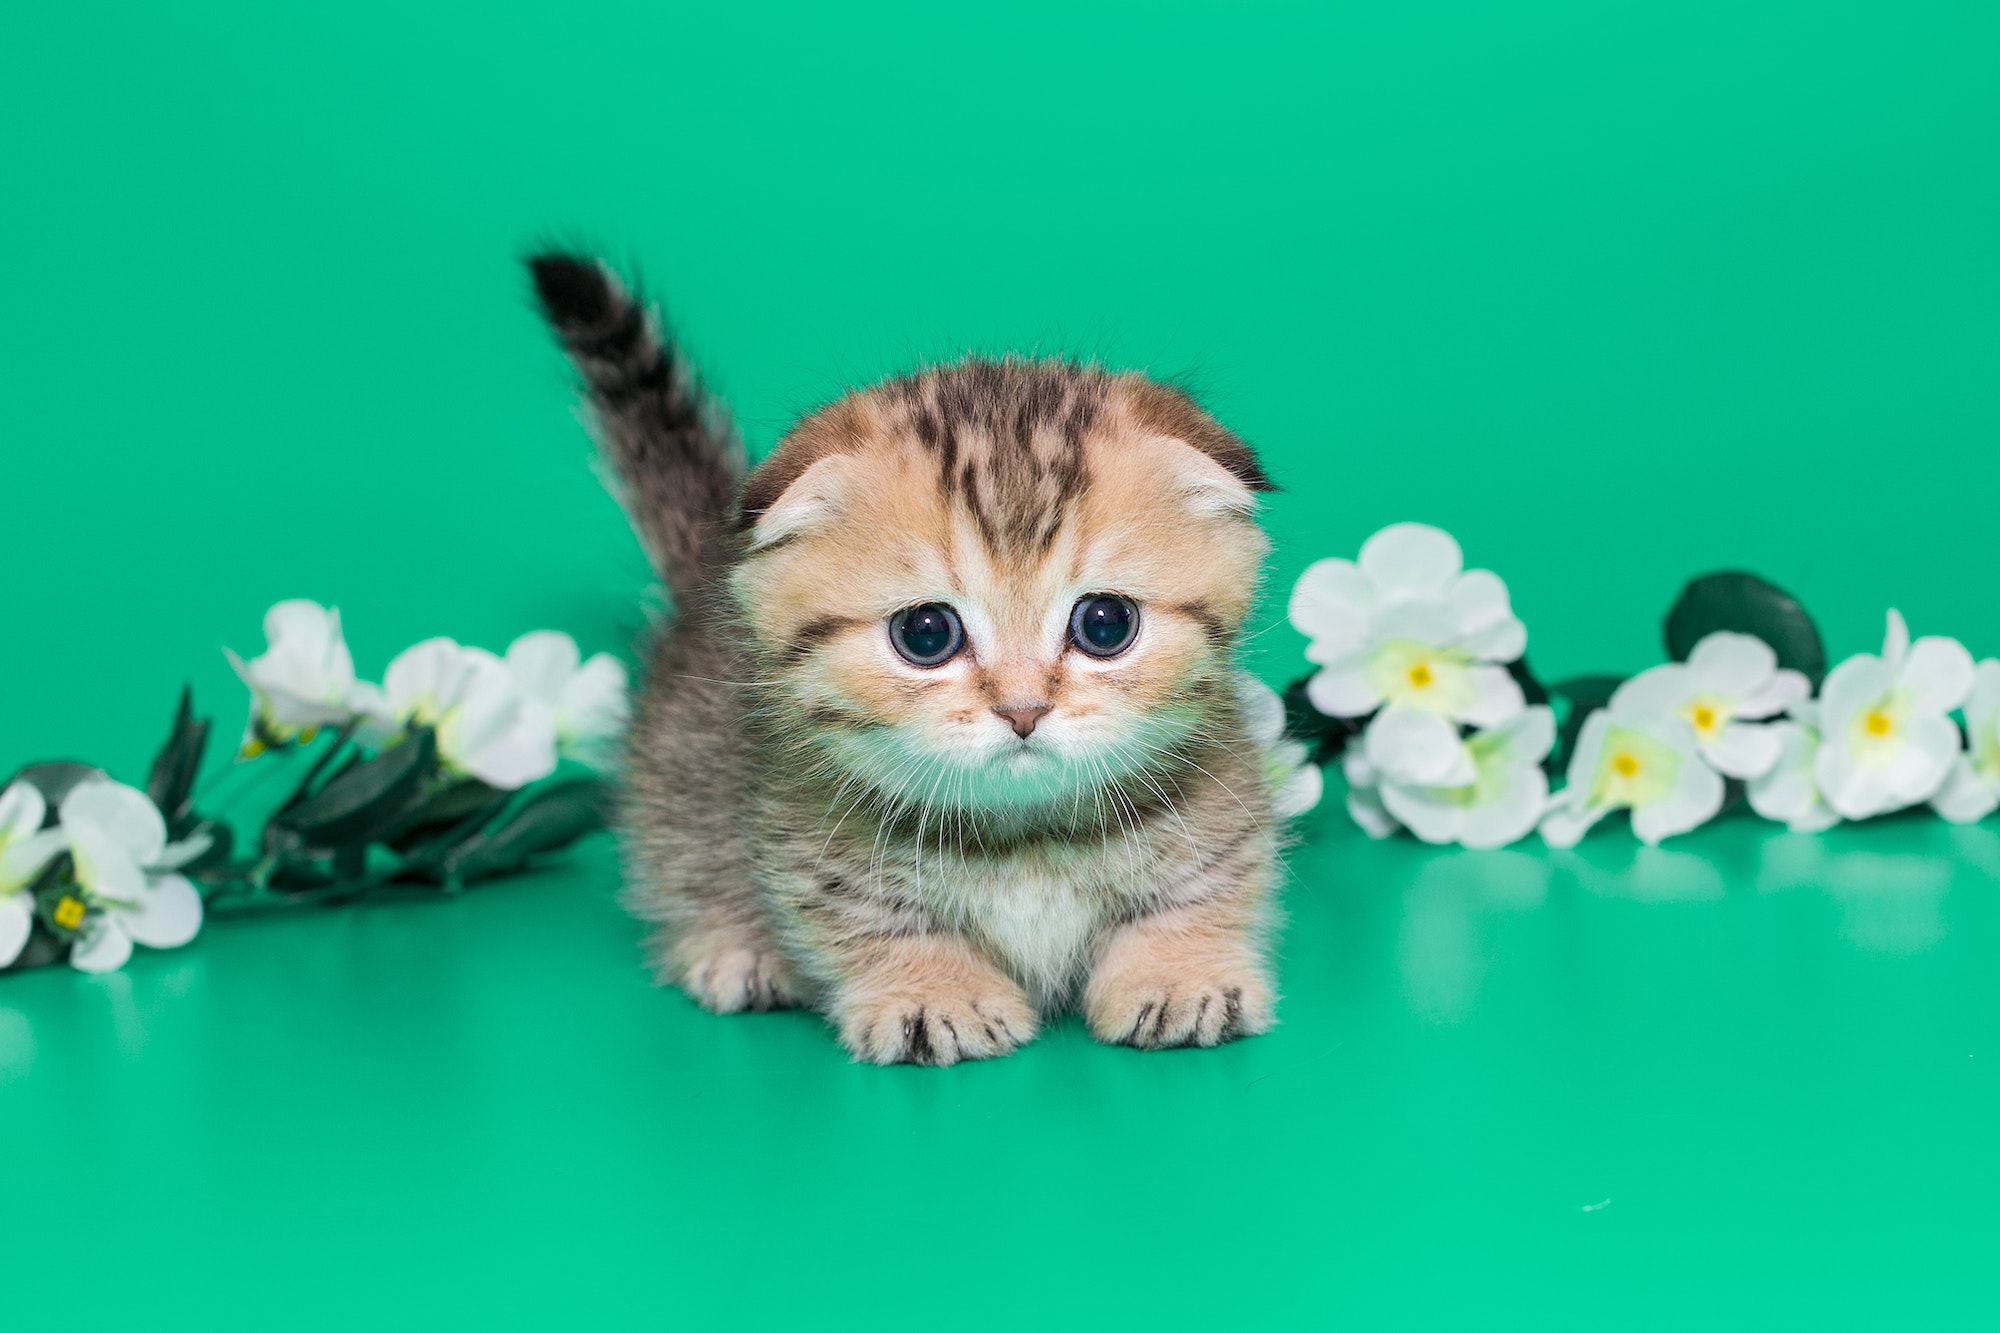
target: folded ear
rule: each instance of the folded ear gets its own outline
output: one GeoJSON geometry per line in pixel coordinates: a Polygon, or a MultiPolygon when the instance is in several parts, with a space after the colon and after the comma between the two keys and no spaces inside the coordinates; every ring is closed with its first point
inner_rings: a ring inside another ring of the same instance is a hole
{"type": "Polygon", "coordinates": [[[1205,516],[1229,513],[1254,514],[1258,507],[1257,490],[1272,490],[1268,482],[1255,488],[1211,455],[1175,437],[1158,437],[1148,442],[1150,447],[1164,453],[1167,472],[1196,514],[1205,516]]]}
{"type": "Polygon", "coordinates": [[[1140,424],[1150,432],[1181,443],[1200,454],[1235,481],[1240,492],[1250,501],[1246,507],[1254,507],[1254,493],[1272,492],[1278,489],[1266,474],[1252,449],[1178,389],[1133,375],[1127,381],[1132,409],[1140,424]]]}
{"type": "MultiPolygon", "coordinates": [[[[835,514],[847,494],[856,467],[852,456],[834,452],[804,463],[803,467],[781,467],[766,474],[769,464],[751,477],[742,500],[741,527],[749,532],[751,552],[763,549],[822,525],[835,514]]],[[[774,456],[770,463],[789,461],[774,456]]]]}

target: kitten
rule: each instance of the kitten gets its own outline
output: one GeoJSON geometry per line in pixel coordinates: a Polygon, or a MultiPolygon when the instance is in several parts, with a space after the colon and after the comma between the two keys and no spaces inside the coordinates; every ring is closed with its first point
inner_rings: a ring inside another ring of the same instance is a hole
{"type": "Polygon", "coordinates": [[[1032,1038],[1042,1017],[1077,1006],[1097,1039],[1147,1048],[1214,1044],[1271,1027],[1275,997],[1263,947],[1277,840],[1260,754],[1243,729],[1231,661],[1267,544],[1253,519],[1257,493],[1272,489],[1251,451],[1179,392],[1141,377],[1051,361],[969,359],[854,392],[802,419],[754,471],[643,308],[601,263],[552,253],[529,261],[542,308],[580,372],[628,510],[678,612],[655,648],[631,732],[623,821],[631,908],[656,925],[656,968],[716,1013],[807,1004],[822,1011],[858,1060],[939,1064],[1004,1054],[1032,1038]]]}

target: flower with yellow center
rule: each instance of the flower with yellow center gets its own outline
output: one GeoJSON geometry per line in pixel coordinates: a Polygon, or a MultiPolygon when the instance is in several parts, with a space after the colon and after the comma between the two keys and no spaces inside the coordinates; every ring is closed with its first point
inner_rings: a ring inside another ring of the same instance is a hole
{"type": "Polygon", "coordinates": [[[1435,844],[1457,843],[1470,848],[1498,848],[1519,840],[1534,829],[1547,804],[1547,778],[1540,764],[1554,744],[1556,733],[1552,710],[1545,706],[1530,706],[1497,727],[1474,733],[1461,743],[1470,780],[1453,786],[1419,786],[1384,778],[1379,783],[1379,799],[1386,812],[1424,841],[1435,844]]]}
{"type": "Polygon", "coordinates": [[[241,748],[242,757],[253,758],[269,744],[308,740],[321,725],[343,725],[361,709],[375,687],[356,681],[352,658],[342,633],[339,612],[302,598],[274,604],[264,616],[267,651],[247,662],[225,649],[232,667],[252,692],[252,707],[241,748]]]}
{"type": "Polygon", "coordinates": [[[12,963],[28,940],[33,926],[35,903],[28,890],[50,860],[62,850],[63,836],[58,830],[41,831],[47,805],[41,792],[26,780],[16,780],[0,793],[0,968],[12,963]]]}
{"type": "Polygon", "coordinates": [[[1420,524],[1405,523],[1388,526],[1364,542],[1358,561],[1322,560],[1307,568],[1293,591],[1289,611],[1293,624],[1312,639],[1306,655],[1321,667],[1306,688],[1313,707],[1333,717],[1377,716],[1370,729],[1382,728],[1369,750],[1369,762],[1405,784],[1451,787],[1471,780],[1460,742],[1459,726],[1492,727],[1520,714],[1526,701],[1504,664],[1521,657],[1527,632],[1511,611],[1504,582],[1486,570],[1464,570],[1460,547],[1446,532],[1420,524]]]}
{"type": "Polygon", "coordinates": [[[1861,819],[1929,801],[1943,789],[1961,755],[1959,730],[1947,715],[1967,699],[1976,674],[1971,655],[1955,639],[1930,635],[1912,642],[1903,617],[1891,609],[1882,655],[1859,654],[1839,664],[1826,678],[1819,702],[1821,740],[1813,759],[1815,781],[1826,803],[1843,818],[1861,819]]]}
{"type": "Polygon", "coordinates": [[[202,901],[193,884],[176,870],[207,847],[206,839],[169,845],[165,821],[144,793],[106,778],[94,778],[75,786],[60,803],[58,824],[73,857],[75,889],[57,908],[57,922],[77,931],[69,961],[81,971],[111,971],[123,966],[136,942],[155,948],[179,947],[197,935],[203,919],[202,901]]]}
{"type": "Polygon", "coordinates": [[[1573,847],[1592,826],[1616,809],[1630,809],[1634,834],[1649,845],[1699,826],[1718,813],[1724,794],[1724,780],[1701,758],[1692,726],[1683,717],[1623,717],[1610,707],[1592,713],[1581,730],[1568,770],[1566,787],[1552,800],[1540,826],[1544,838],[1552,847],[1573,847]]]}
{"type": "Polygon", "coordinates": [[[1821,797],[1813,771],[1820,742],[1817,704],[1804,700],[1790,707],[1791,720],[1772,723],[1769,729],[1779,743],[1779,757],[1769,770],[1749,782],[1747,789],[1748,802],[1760,816],[1786,824],[1793,832],[1819,832],[1839,822],[1841,817],[1821,797]]]}
{"type": "Polygon", "coordinates": [[[439,756],[451,770],[508,791],[550,774],[557,764],[557,721],[551,709],[532,706],[507,664],[493,654],[440,637],[423,641],[397,655],[385,672],[384,687],[365,702],[372,738],[386,740],[410,725],[435,727],[439,756]]]}
{"type": "Polygon", "coordinates": [[[2000,807],[2000,660],[1987,659],[1977,663],[1972,690],[1964,706],[1969,742],[1966,752],[1957,757],[1949,777],[1930,803],[1942,817],[1956,823],[1972,823],[2000,807]]]}
{"type": "Polygon", "coordinates": [[[1727,631],[1708,634],[1695,645],[1685,663],[1670,663],[1648,669],[1623,684],[1609,703],[1616,716],[1675,717],[1689,725],[1704,759],[1724,775],[1748,780],[1760,776],[1778,760],[1778,740],[1768,727],[1749,724],[1774,717],[1809,694],[1809,683],[1800,672],[1778,668],[1775,652],[1759,638],[1727,631]]]}

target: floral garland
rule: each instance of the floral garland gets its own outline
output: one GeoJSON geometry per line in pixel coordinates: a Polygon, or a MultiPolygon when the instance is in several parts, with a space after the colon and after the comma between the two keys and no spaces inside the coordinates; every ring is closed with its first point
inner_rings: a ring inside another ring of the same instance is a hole
{"type": "Polygon", "coordinates": [[[267,651],[249,661],[227,654],[252,696],[236,766],[271,767],[308,754],[311,761],[264,823],[251,852],[237,857],[230,823],[197,811],[195,783],[212,724],[195,716],[187,690],[143,789],[118,783],[99,769],[70,761],[29,765],[0,789],[0,969],[62,962],[88,972],[119,969],[137,944],[168,949],[191,941],[214,908],[347,903],[394,884],[448,891],[514,871],[605,824],[602,780],[588,773],[623,727],[628,708],[626,670],[607,654],[584,660],[569,635],[545,630],[518,637],[502,656],[435,637],[396,655],[379,685],[358,680],[337,611],[298,599],[274,605],[264,618],[267,651]],[[561,774],[565,757],[585,772],[561,774]]]}
{"type": "Polygon", "coordinates": [[[1513,614],[1504,582],[1488,570],[1465,570],[1458,542],[1438,528],[1406,522],[1385,528],[1364,542],[1357,561],[1322,559],[1303,572],[1290,597],[1289,620],[1311,640],[1306,656],[1319,668],[1285,693],[1288,732],[1321,764],[1339,759],[1348,782],[1347,810],[1364,832],[1381,839],[1405,828],[1427,843],[1503,847],[1537,830],[1551,847],[1568,848],[1613,811],[1628,811],[1633,832],[1649,845],[1700,826],[1742,798],[1759,815],[1805,833],[1926,804],[1950,822],[1973,823],[2000,806],[2000,659],[1977,662],[1957,640],[1933,635],[1912,640],[1901,614],[1890,609],[1883,651],[1853,655],[1828,671],[1819,632],[1797,600],[1753,574],[1721,572],[1691,581],[1670,611],[1663,628],[1671,661],[1629,678],[1585,676],[1543,685],[1527,666],[1525,627],[1513,614]],[[1566,780],[1551,796],[1549,778],[1559,772],[1566,780]],[[1559,699],[1567,711],[1559,729],[1553,704],[1559,699]]]}

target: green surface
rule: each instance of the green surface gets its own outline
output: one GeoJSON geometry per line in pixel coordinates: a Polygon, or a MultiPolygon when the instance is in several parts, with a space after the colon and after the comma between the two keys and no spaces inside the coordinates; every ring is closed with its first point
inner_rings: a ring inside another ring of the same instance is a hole
{"type": "MultiPolygon", "coordinates": [[[[1680,580],[1712,566],[1755,567],[1806,599],[1837,656],[1879,644],[1883,609],[2000,652],[1991,516],[2000,432],[2000,12],[1985,4],[1408,5],[909,8],[13,6],[0,13],[0,427],[6,506],[0,763],[79,754],[136,779],[185,678],[230,727],[240,702],[217,647],[255,648],[262,608],[286,595],[340,603],[364,672],[435,632],[491,646],[545,624],[616,649],[638,625],[643,562],[591,475],[561,366],[531,318],[513,258],[536,238],[578,238],[638,261],[763,450],[792,415],[850,381],[962,348],[1069,350],[1189,376],[1279,476],[1272,589],[1398,518],[1438,522],[1509,580],[1544,675],[1646,666],[1680,580]]],[[[1221,1051],[1150,1056],[1096,1047],[1070,1022],[1009,1061],[942,1071],[856,1069],[807,1015],[714,1020],[641,978],[607,850],[455,901],[215,922],[195,945],[96,979],[58,969],[0,979],[0,1141],[8,1142],[8,1326],[377,1325],[1012,1327],[1478,1323],[1590,1326],[1990,1324],[1993,1300],[2000,825],[1958,832],[1921,817],[1800,840],[1732,821],[1648,854],[1609,828],[1569,857],[1368,844],[1329,807],[1291,866],[1280,1030],[1221,1051]]],[[[1253,640],[1251,664],[1275,681],[1297,670],[1299,639],[1282,626],[1253,640]]]]}

